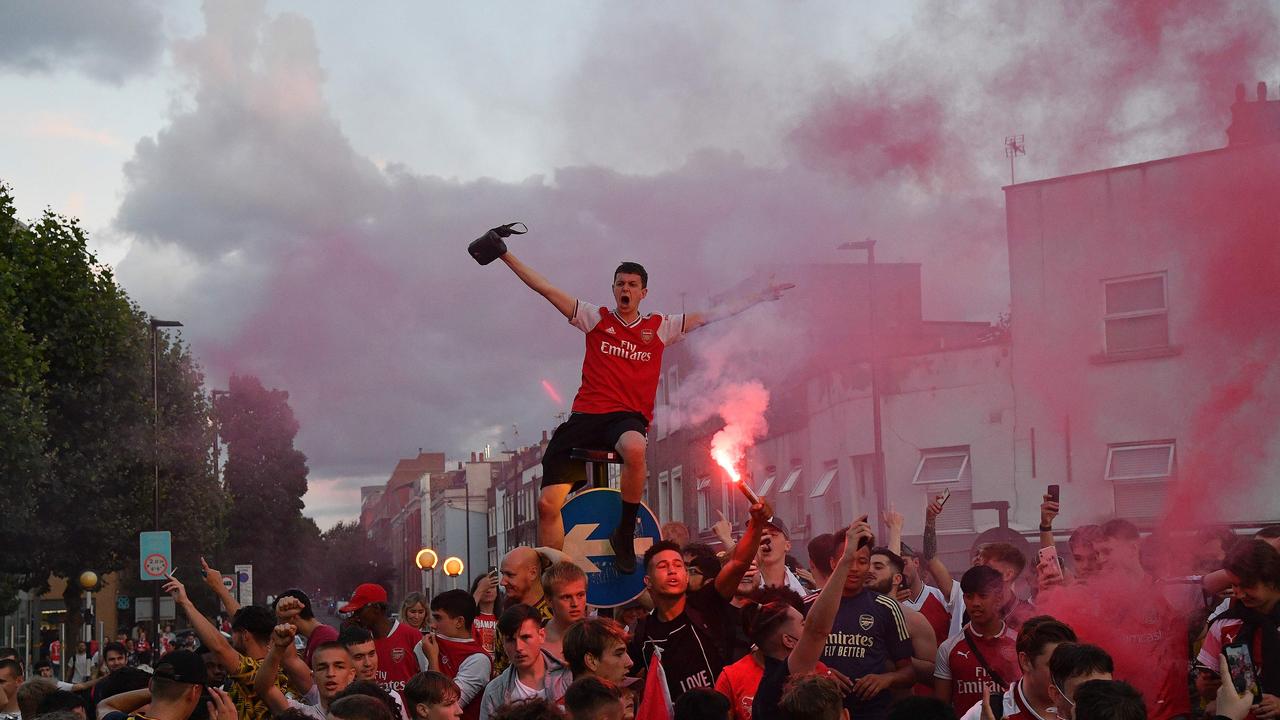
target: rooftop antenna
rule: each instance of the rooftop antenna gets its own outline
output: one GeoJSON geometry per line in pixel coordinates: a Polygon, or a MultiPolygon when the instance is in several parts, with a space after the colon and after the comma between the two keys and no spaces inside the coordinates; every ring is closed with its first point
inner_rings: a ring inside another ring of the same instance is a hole
{"type": "Polygon", "coordinates": [[[1004,140],[1005,154],[1009,158],[1010,166],[1010,185],[1015,184],[1015,158],[1026,154],[1024,135],[1018,134],[1019,135],[1006,136],[1004,140]]]}

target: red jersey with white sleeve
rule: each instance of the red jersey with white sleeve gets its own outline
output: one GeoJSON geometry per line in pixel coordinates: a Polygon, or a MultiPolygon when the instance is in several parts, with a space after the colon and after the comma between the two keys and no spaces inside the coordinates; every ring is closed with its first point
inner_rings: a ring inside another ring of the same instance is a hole
{"type": "Polygon", "coordinates": [[[374,642],[378,661],[376,680],[379,686],[391,693],[402,694],[407,681],[421,670],[414,650],[422,639],[422,632],[412,627],[395,620],[386,638],[375,638],[374,642]]]}
{"type": "Polygon", "coordinates": [[[941,643],[954,634],[951,630],[951,612],[939,588],[924,583],[921,592],[918,597],[912,600],[903,601],[901,604],[922,614],[929,623],[934,631],[936,640],[941,643]]]}
{"type": "Polygon", "coordinates": [[[625,323],[611,310],[579,300],[569,323],[586,333],[586,350],[582,370],[582,381],[572,406],[572,412],[595,414],[619,412],[637,412],[652,422],[656,391],[661,374],[661,362],[664,348],[682,337],[684,332],[684,315],[642,315],[630,324],[625,323]]]}
{"type": "Polygon", "coordinates": [[[1017,634],[1005,624],[998,635],[984,637],[966,626],[967,634],[963,632],[949,638],[939,646],[935,663],[935,678],[951,681],[951,703],[957,715],[961,715],[975,704],[981,701],[983,687],[987,686],[993,698],[1006,691],[1022,674],[1017,659],[1016,643],[1017,634]],[[997,683],[995,678],[987,671],[987,666],[997,674],[1001,682],[997,683]],[[986,668],[977,656],[979,652],[985,660],[986,668]],[[972,636],[973,646],[966,639],[972,636]]]}

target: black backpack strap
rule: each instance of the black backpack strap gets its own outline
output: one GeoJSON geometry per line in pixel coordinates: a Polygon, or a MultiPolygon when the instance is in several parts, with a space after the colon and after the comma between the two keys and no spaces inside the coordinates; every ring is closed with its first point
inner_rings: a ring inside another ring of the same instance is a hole
{"type": "Polygon", "coordinates": [[[969,629],[965,627],[964,632],[965,641],[967,645],[974,654],[980,665],[986,670],[994,682],[1004,690],[1008,687],[1000,675],[991,667],[973,641],[972,635],[969,629]]]}

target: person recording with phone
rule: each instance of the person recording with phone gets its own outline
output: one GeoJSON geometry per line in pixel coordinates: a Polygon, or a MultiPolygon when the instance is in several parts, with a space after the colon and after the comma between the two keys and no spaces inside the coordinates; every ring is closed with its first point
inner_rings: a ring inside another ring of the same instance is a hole
{"type": "MultiPolygon", "coordinates": [[[[1255,540],[1236,546],[1227,557],[1225,568],[1233,580],[1232,588],[1236,602],[1210,624],[1204,643],[1196,659],[1197,671],[1202,674],[1220,674],[1219,656],[1223,655],[1241,669],[1232,668],[1232,675],[1244,676],[1246,665],[1250,666],[1259,691],[1256,702],[1249,717],[1261,720],[1280,718],[1280,598],[1280,552],[1263,540],[1255,540]]],[[[1225,686],[1229,678],[1220,678],[1225,686]]],[[[1249,688],[1236,688],[1242,693],[1249,688]]]]}

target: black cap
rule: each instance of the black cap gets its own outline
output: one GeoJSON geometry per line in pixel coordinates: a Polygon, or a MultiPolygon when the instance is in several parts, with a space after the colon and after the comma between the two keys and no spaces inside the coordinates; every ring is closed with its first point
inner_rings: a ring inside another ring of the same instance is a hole
{"type": "Polygon", "coordinates": [[[181,683],[201,685],[207,685],[208,679],[205,663],[201,657],[194,652],[185,650],[177,650],[164,655],[153,668],[153,677],[162,678],[181,683]]]}
{"type": "Polygon", "coordinates": [[[783,520],[776,515],[771,517],[766,521],[765,525],[773,527],[785,536],[789,541],[790,537],[790,533],[789,529],[783,520]]]}

